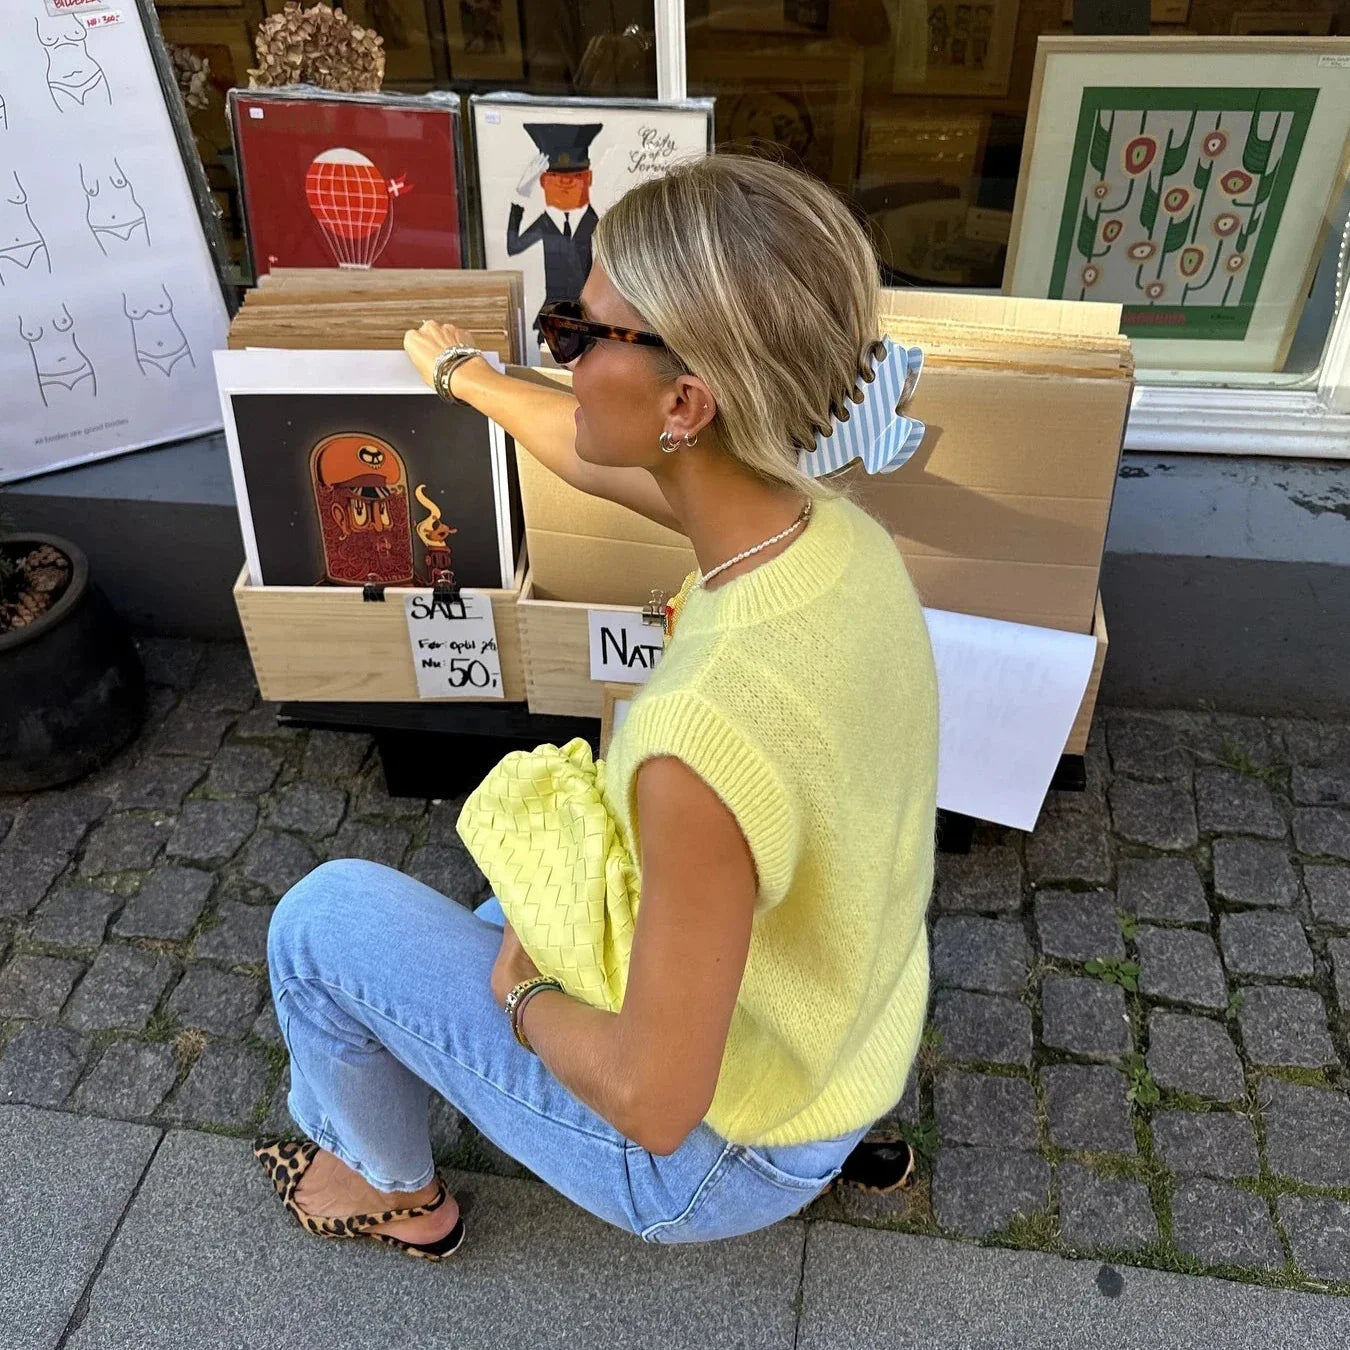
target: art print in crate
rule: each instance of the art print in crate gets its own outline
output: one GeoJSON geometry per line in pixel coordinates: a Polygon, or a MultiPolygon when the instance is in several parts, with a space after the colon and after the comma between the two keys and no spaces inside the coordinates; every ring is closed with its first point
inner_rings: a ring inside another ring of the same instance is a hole
{"type": "Polygon", "coordinates": [[[592,265],[594,228],[603,212],[628,189],[680,161],[707,154],[710,145],[712,100],[678,102],[548,99],[493,94],[472,100],[486,263],[489,268],[521,270],[524,276],[526,311],[533,323],[543,304],[578,297],[592,265]]]}
{"type": "Polygon", "coordinates": [[[520,533],[514,463],[503,431],[467,405],[447,405],[422,386],[400,352],[217,352],[216,363],[250,578],[254,585],[430,585],[447,573],[464,588],[511,587],[520,533]]]}
{"type": "Polygon", "coordinates": [[[463,262],[457,100],[443,95],[431,99],[239,90],[231,93],[231,114],[243,191],[247,235],[255,270],[260,277],[275,267],[408,268],[454,268],[463,262]]]}
{"type": "Polygon", "coordinates": [[[1246,337],[1317,98],[1317,90],[1292,88],[1156,90],[1091,88],[1084,90],[1050,290],[1051,298],[1124,302],[1122,331],[1131,336],[1241,341],[1246,337]]]}

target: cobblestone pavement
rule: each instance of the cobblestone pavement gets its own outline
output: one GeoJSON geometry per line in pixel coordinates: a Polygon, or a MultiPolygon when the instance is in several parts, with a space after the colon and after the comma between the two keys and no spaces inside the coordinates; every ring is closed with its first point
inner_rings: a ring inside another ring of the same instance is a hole
{"type": "MultiPolygon", "coordinates": [[[[1032,836],[981,825],[968,856],[942,855],[932,915],[933,1005],[917,1071],[893,1120],[924,1157],[917,1185],[898,1197],[845,1192],[817,1201],[812,1216],[1350,1295],[1350,725],[1103,709],[1088,757],[1088,790],[1053,796],[1032,836]]],[[[146,733],[111,766],[71,789],[0,801],[0,1101],[234,1134],[288,1127],[284,1055],[266,987],[265,938],[271,907],[287,887],[323,858],[358,855],[400,867],[468,905],[487,891],[454,832],[459,803],[390,799],[366,736],[282,729],[259,699],[243,647],[154,640],[143,646],[154,695],[146,733]]],[[[441,1101],[432,1115],[438,1160],[472,1170],[525,1175],[441,1101]]]]}

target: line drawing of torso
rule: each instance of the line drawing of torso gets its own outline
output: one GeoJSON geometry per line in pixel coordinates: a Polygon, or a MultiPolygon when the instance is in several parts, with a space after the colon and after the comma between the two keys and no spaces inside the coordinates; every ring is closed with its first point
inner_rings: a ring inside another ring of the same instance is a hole
{"type": "Polygon", "coordinates": [[[55,106],[62,112],[77,106],[83,107],[92,95],[98,103],[112,105],[111,93],[105,73],[97,61],[89,55],[86,45],[87,29],[76,16],[68,16],[60,19],[38,17],[35,21],[38,40],[46,51],[47,63],[46,79],[55,106]]]}
{"type": "Polygon", "coordinates": [[[39,388],[45,406],[51,407],[53,399],[63,400],[75,394],[91,397],[97,397],[97,383],[94,367],[76,341],[73,318],[64,303],[60,311],[44,324],[32,323],[19,316],[19,329],[22,339],[29,344],[39,388]]]}
{"type": "Polygon", "coordinates": [[[86,220],[94,238],[105,255],[132,247],[149,246],[151,241],[146,216],[135,196],[133,184],[115,157],[110,166],[98,171],[88,169],[82,163],[79,167],[80,179],[86,198],[86,220]]]}
{"type": "Polygon", "coordinates": [[[28,198],[17,173],[13,173],[13,187],[5,188],[0,196],[0,287],[6,283],[7,267],[11,276],[17,276],[20,272],[32,274],[39,260],[48,274],[51,270],[50,258],[45,241],[33,221],[28,206],[28,198]]]}
{"type": "Polygon", "coordinates": [[[173,300],[161,283],[158,296],[133,301],[124,293],[124,311],[130,320],[136,358],[144,375],[148,375],[152,369],[167,377],[184,357],[195,369],[195,362],[185,334],[174,315],[173,300]]]}

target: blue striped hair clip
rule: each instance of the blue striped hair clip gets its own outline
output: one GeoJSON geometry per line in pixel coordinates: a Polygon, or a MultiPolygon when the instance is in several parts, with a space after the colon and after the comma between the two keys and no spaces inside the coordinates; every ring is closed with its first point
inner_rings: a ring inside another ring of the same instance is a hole
{"type": "Polygon", "coordinates": [[[836,413],[829,429],[817,433],[814,448],[799,453],[799,469],[810,477],[821,477],[837,473],[859,459],[868,474],[890,474],[905,464],[918,449],[926,429],[924,423],[905,415],[901,410],[912,394],[922,371],[923,354],[920,348],[901,348],[886,336],[871,347],[872,363],[870,378],[864,370],[860,384],[863,397],[860,404],[844,399],[842,414],[836,413]]]}

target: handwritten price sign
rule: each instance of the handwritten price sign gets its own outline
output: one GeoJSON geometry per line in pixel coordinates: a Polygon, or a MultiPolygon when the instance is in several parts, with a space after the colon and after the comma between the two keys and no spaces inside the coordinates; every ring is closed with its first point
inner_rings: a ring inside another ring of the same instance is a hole
{"type": "Polygon", "coordinates": [[[119,11],[103,11],[84,15],[82,20],[87,29],[93,30],[121,23],[124,15],[119,11]]]}
{"type": "Polygon", "coordinates": [[[430,590],[405,595],[405,613],[419,698],[484,700],[505,698],[492,606],[488,596],[463,591],[457,599],[440,599],[430,590]]]}

